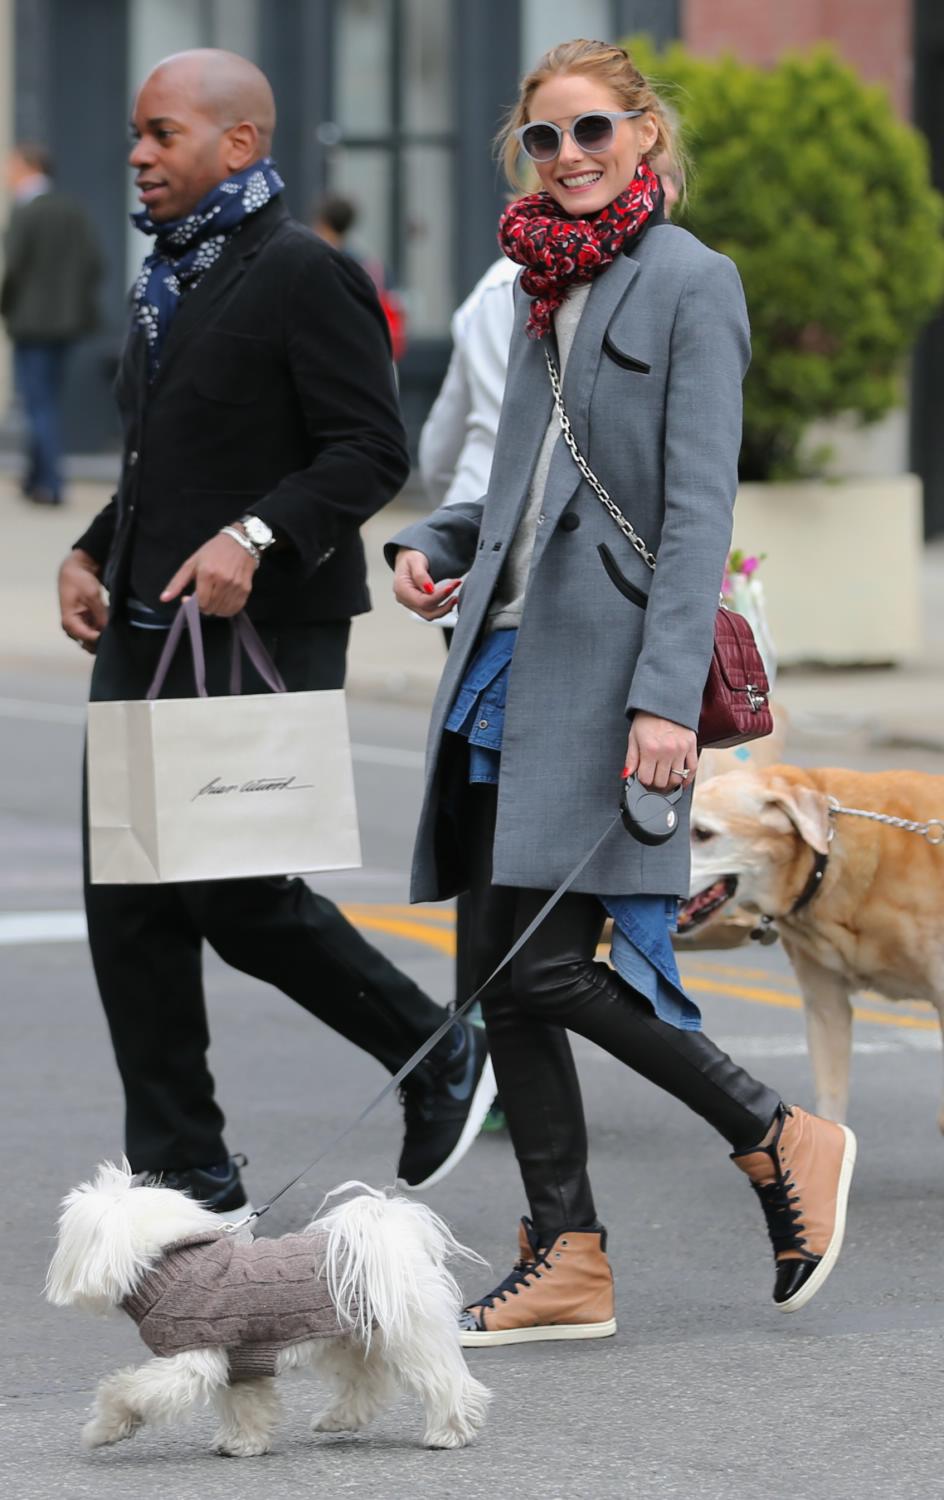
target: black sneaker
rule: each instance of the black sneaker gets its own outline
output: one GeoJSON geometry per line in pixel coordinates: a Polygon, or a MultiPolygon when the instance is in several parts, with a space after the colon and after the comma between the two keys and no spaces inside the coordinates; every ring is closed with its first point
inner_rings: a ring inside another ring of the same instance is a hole
{"type": "Polygon", "coordinates": [[[147,1179],[150,1183],[184,1192],[214,1212],[227,1215],[235,1213],[248,1214],[253,1211],[242,1184],[239,1168],[247,1165],[246,1155],[239,1154],[229,1158],[226,1162],[205,1167],[196,1167],[147,1173],[147,1179]]]}
{"type": "Polygon", "coordinates": [[[398,1169],[399,1185],[413,1191],[427,1188],[442,1180],[467,1152],[478,1134],[496,1093],[496,1086],[484,1031],[463,1021],[457,1023],[464,1031],[466,1046],[456,1060],[434,1074],[417,1070],[400,1089],[400,1096],[404,1106],[405,1136],[398,1169]]]}

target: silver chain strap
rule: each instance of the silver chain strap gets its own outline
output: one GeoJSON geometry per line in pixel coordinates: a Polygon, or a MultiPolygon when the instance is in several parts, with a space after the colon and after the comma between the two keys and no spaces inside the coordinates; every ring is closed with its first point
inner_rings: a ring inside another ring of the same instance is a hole
{"type": "Polygon", "coordinates": [[[556,409],[564,440],[581,474],[608,512],[619,529],[628,540],[650,569],[655,570],[657,559],[610,496],[584,458],[577,444],[564,404],[560,377],[550,353],[545,348],[545,357],[556,409]]]}
{"type": "Polygon", "coordinates": [[[851,808],[841,805],[835,797],[828,795],[827,799],[832,815],[840,814],[859,817],[918,834],[925,838],[931,846],[938,846],[944,843],[944,820],[932,819],[922,823],[872,811],[851,808]]]}

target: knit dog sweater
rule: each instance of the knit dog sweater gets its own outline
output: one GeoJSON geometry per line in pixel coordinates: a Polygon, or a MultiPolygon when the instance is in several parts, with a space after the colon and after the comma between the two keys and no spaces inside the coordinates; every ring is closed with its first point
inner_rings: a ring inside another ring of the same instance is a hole
{"type": "Polygon", "coordinates": [[[343,1331],[324,1278],[326,1235],[315,1232],[244,1242],[223,1231],[208,1231],[172,1243],[121,1304],[137,1324],[142,1338],[153,1353],[163,1358],[198,1349],[225,1347],[229,1360],[230,1382],[275,1374],[278,1351],[311,1338],[336,1336],[343,1331]]]}

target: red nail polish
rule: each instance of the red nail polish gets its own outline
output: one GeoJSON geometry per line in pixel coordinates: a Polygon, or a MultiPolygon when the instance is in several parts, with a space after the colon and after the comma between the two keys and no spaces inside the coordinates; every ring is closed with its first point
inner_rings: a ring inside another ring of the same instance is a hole
{"type": "Polygon", "coordinates": [[[435,587],[431,582],[423,583],[423,589],[426,594],[430,595],[435,592],[435,587]]]}
{"type": "Polygon", "coordinates": [[[629,778],[630,774],[628,767],[624,767],[621,773],[621,779],[625,780],[629,778]]]}

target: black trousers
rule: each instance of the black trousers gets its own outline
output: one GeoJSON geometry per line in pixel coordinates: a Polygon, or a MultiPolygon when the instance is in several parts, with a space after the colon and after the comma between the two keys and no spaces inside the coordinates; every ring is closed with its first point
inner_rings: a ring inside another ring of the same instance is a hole
{"type": "MultiPolygon", "coordinates": [[[[90,885],[85,857],[85,899],[92,959],[126,1096],[126,1151],[134,1170],[181,1168],[224,1161],[223,1119],[207,1062],[209,1035],[202,980],[202,946],[204,939],[233,967],[278,987],[303,1008],[395,1071],[442,1021],[445,1013],[356,931],[331,901],[312,892],[300,878],[269,878],[147,886],[90,885]]],[[[315,625],[259,626],[259,632],[290,690],[320,690],[343,686],[349,621],[315,625]]],[[[165,637],[118,620],[108,625],[100,642],[90,689],[92,701],[144,697],[165,637]]],[[[227,692],[230,628],[222,620],[204,620],[208,692],[227,692]]],[[[189,650],[183,642],[171,669],[163,695],[194,696],[189,650]]],[[[268,691],[244,659],[243,692],[268,691]]]]}
{"type": "MultiPolygon", "coordinates": [[[[483,998],[483,1012],[499,1091],[535,1225],[546,1238],[561,1229],[587,1227],[595,1222],[595,1209],[587,1168],[588,1143],[581,1096],[567,1029],[586,1037],[702,1115],[736,1150],[749,1149],[765,1136],[781,1102],[778,1094],[752,1078],[700,1032],[682,1031],[658,1019],[648,1002],[594,956],[605,919],[604,909],[593,895],[567,894],[483,998]]],[[[483,982],[547,899],[549,892],[492,886],[491,869],[497,798],[496,787],[470,787],[465,823],[470,851],[470,941],[477,985],[483,982]]]]}

